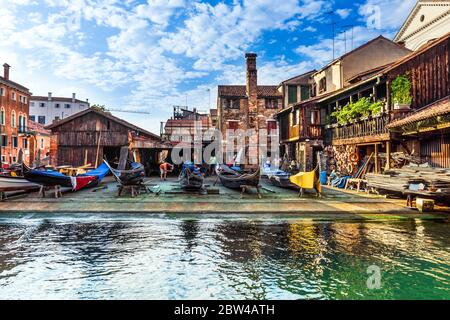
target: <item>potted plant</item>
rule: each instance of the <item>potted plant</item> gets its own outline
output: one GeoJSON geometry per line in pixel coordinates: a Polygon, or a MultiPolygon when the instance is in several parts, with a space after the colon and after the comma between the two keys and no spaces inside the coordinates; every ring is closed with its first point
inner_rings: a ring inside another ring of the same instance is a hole
{"type": "Polygon", "coordinates": [[[392,88],[392,98],[394,105],[394,110],[399,110],[410,109],[412,98],[410,93],[411,91],[411,83],[407,75],[399,75],[393,80],[391,88],[392,88]]]}

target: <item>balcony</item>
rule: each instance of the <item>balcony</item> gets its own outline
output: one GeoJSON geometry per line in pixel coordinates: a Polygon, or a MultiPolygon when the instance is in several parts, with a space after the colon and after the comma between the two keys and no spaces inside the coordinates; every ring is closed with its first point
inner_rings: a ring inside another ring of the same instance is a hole
{"type": "Polygon", "coordinates": [[[311,139],[322,139],[322,126],[320,125],[314,125],[311,124],[304,126],[300,136],[302,137],[300,138],[311,139]]]}
{"type": "Polygon", "coordinates": [[[389,140],[389,132],[387,128],[390,118],[389,114],[384,113],[378,116],[370,117],[362,119],[358,119],[344,125],[336,124],[326,126],[327,134],[327,140],[330,140],[334,145],[360,143],[368,143],[378,141],[389,140]]]}

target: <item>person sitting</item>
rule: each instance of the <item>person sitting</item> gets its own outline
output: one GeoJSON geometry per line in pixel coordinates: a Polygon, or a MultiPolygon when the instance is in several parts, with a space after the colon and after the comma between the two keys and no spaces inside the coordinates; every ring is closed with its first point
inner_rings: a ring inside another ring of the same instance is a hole
{"type": "Polygon", "coordinates": [[[167,162],[163,162],[160,166],[160,177],[161,181],[166,181],[168,172],[172,172],[174,168],[175,167],[167,162]]]}

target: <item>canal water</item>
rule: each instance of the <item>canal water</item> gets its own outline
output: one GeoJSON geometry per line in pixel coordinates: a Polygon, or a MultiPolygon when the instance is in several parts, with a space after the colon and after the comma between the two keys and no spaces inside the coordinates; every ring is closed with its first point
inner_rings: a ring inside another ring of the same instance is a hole
{"type": "Polygon", "coordinates": [[[190,299],[450,299],[450,227],[449,223],[425,221],[335,222],[303,220],[290,216],[228,216],[224,217],[159,215],[0,215],[0,298],[7,299],[190,299]]]}

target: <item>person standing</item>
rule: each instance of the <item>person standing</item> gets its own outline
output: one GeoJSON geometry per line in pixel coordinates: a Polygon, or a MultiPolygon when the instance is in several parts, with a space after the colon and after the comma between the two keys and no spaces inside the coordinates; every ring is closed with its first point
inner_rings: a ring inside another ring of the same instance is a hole
{"type": "Polygon", "coordinates": [[[166,162],[163,162],[160,166],[160,177],[161,181],[166,181],[168,172],[172,172],[174,168],[174,166],[166,162]]]}
{"type": "Polygon", "coordinates": [[[208,162],[209,166],[210,175],[214,175],[215,173],[215,168],[217,164],[217,160],[215,156],[213,155],[212,154],[208,162]]]}

